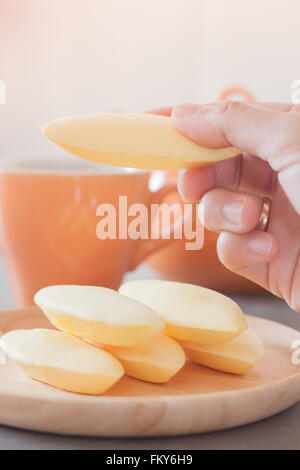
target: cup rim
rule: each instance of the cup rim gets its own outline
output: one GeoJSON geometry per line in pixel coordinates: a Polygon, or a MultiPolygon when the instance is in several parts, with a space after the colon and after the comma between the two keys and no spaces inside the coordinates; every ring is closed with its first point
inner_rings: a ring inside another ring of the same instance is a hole
{"type": "Polygon", "coordinates": [[[65,158],[54,157],[44,157],[40,159],[36,158],[18,158],[12,157],[14,158],[0,158],[0,173],[40,174],[73,175],[121,175],[138,174],[151,173],[151,170],[146,170],[113,166],[76,158],[69,160],[65,158]]]}

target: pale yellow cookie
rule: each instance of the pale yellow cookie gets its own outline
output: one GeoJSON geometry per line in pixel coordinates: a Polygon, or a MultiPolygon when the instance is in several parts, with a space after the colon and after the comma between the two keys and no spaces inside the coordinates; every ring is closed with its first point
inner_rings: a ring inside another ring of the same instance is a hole
{"type": "Polygon", "coordinates": [[[85,394],[97,395],[106,391],[123,376],[124,370],[119,361],[107,352],[88,344],[84,341],[60,331],[45,329],[35,329],[31,330],[14,330],[2,336],[0,340],[0,345],[9,358],[16,362],[25,372],[28,376],[34,379],[67,391],[85,394]]]}
{"type": "Polygon", "coordinates": [[[185,354],[179,343],[173,339],[159,333],[156,337],[147,344],[136,348],[113,347],[113,346],[104,348],[118,359],[124,367],[126,374],[137,379],[155,383],[161,383],[169,381],[185,364],[185,354]]]}
{"type": "Polygon", "coordinates": [[[148,114],[104,113],[100,114],[81,115],[58,119],[44,125],[42,131],[45,136],[71,154],[85,159],[116,166],[153,170],[163,170],[191,168],[207,165],[236,156],[242,152],[234,147],[218,149],[210,149],[199,145],[182,135],[173,125],[170,117],[148,114]]]}
{"type": "Polygon", "coordinates": [[[140,281],[133,281],[123,284],[119,290],[122,294],[126,295],[145,304],[150,307],[160,315],[165,321],[166,325],[164,329],[164,333],[174,338],[204,344],[221,344],[231,340],[237,336],[247,328],[247,321],[240,307],[230,298],[212,290],[194,285],[168,281],[142,280],[140,281]]]}
{"type": "Polygon", "coordinates": [[[59,329],[76,336],[85,338],[93,342],[119,346],[139,346],[151,340],[164,326],[164,322],[159,315],[150,308],[143,304],[108,288],[91,286],[62,285],[60,286],[52,286],[41,289],[35,296],[35,303],[40,307],[51,322],[59,329]]]}
{"type": "Polygon", "coordinates": [[[204,345],[182,341],[180,342],[186,353],[188,358],[195,362],[205,366],[225,372],[236,374],[243,374],[256,365],[262,356],[263,354],[263,345],[261,340],[257,333],[249,329],[231,341],[225,344],[212,346],[213,345],[204,345]]]}

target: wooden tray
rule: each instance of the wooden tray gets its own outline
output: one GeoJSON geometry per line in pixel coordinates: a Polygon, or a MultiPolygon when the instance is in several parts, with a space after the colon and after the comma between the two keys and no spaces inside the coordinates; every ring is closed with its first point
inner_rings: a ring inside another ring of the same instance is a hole
{"type": "MultiPolygon", "coordinates": [[[[293,341],[300,340],[300,333],[281,324],[254,317],[248,317],[249,325],[259,333],[264,343],[265,353],[260,363],[244,376],[236,376],[215,371],[189,362],[168,384],[161,385],[151,384],[126,377],[104,394],[98,397],[80,395],[62,391],[27,378],[19,368],[8,360],[5,364],[0,365],[0,423],[11,426],[34,430],[75,435],[102,436],[151,436],[174,435],[204,432],[228,428],[260,420],[275,414],[289,407],[300,400],[300,365],[293,364],[292,355],[295,350],[291,347],[293,341]]],[[[50,327],[48,321],[38,309],[34,307],[29,309],[4,312],[0,313],[0,329],[2,333],[18,328],[50,327]]]]}

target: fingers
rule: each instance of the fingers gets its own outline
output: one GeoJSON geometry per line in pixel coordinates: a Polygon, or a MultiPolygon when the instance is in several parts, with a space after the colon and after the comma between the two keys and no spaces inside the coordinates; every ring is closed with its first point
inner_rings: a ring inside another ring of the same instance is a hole
{"type": "Polygon", "coordinates": [[[186,201],[194,202],[199,201],[206,192],[218,187],[225,188],[247,192],[252,192],[264,197],[271,197],[276,183],[276,173],[272,171],[269,165],[265,162],[248,154],[244,154],[236,158],[225,160],[213,165],[189,170],[181,173],[178,180],[178,188],[182,198],[186,201]]]}
{"type": "Polygon", "coordinates": [[[292,164],[300,161],[300,141],[299,137],[300,123],[300,113],[281,112],[280,110],[245,102],[222,102],[217,104],[199,106],[191,104],[180,105],[173,108],[172,117],[174,125],[185,135],[198,143],[211,148],[218,148],[230,146],[235,146],[246,152],[253,154],[267,161],[275,171],[279,171],[292,164]]]}
{"type": "Polygon", "coordinates": [[[300,105],[298,104],[282,103],[278,102],[273,103],[267,102],[253,102],[252,105],[254,106],[258,106],[272,109],[284,112],[299,112],[300,110],[300,105]]]}
{"type": "MultiPolygon", "coordinates": [[[[300,105],[293,104],[279,103],[273,103],[255,102],[251,102],[252,106],[256,106],[269,108],[274,109],[280,111],[287,112],[300,111],[300,105]]],[[[160,115],[171,116],[173,108],[173,107],[169,106],[168,107],[164,107],[158,108],[151,110],[146,111],[145,113],[148,114],[156,114],[160,115]]],[[[219,103],[215,102],[217,103],[211,103],[216,106],[219,103]]]]}
{"type": "Polygon", "coordinates": [[[204,226],[210,230],[221,232],[217,245],[217,250],[220,261],[229,269],[234,272],[250,279],[258,283],[267,289],[270,289],[269,271],[268,264],[277,257],[279,249],[279,243],[276,237],[272,233],[256,230],[260,218],[262,207],[262,200],[259,196],[251,194],[232,191],[218,188],[206,193],[202,199],[199,210],[199,215],[204,226]]]}
{"type": "MultiPolygon", "coordinates": [[[[300,105],[298,104],[278,103],[256,102],[251,102],[252,106],[264,107],[269,108],[276,110],[285,112],[289,112],[300,111],[300,105]]],[[[174,107],[168,106],[170,107],[164,107],[158,108],[151,110],[146,111],[145,113],[148,114],[156,114],[160,115],[171,116],[173,108],[174,107]]],[[[219,103],[215,102],[217,103],[211,103],[216,106],[219,103]]]]}
{"type": "Polygon", "coordinates": [[[221,189],[215,189],[205,194],[201,201],[201,206],[198,214],[204,214],[204,220],[201,221],[206,228],[213,231],[229,231],[242,234],[249,232],[255,229],[259,223],[262,207],[262,200],[259,196],[221,189]]]}
{"type": "MultiPolygon", "coordinates": [[[[279,245],[277,239],[272,233],[257,231],[253,231],[247,234],[238,234],[226,232],[222,232],[218,238],[217,247],[218,256],[224,265],[233,271],[243,275],[247,274],[246,268],[255,266],[266,265],[275,259],[279,250],[279,245]]],[[[255,273],[252,268],[249,272],[255,275],[255,273]]]]}
{"type": "Polygon", "coordinates": [[[196,105],[181,105],[173,108],[172,117],[175,126],[184,134],[198,143],[211,148],[219,148],[233,145],[243,151],[259,157],[268,163],[273,170],[278,173],[278,179],[289,200],[300,216],[300,117],[299,106],[283,106],[281,111],[278,104],[274,104],[274,107],[243,102],[224,102],[217,104],[200,106],[196,105]]]}

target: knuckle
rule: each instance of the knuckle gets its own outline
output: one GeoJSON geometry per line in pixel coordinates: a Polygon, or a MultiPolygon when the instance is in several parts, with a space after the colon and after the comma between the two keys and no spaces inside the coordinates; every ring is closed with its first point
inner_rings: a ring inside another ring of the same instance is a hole
{"type": "Polygon", "coordinates": [[[240,114],[241,113],[246,109],[244,105],[241,102],[232,100],[230,101],[226,101],[221,103],[220,106],[220,113],[224,115],[226,115],[230,114],[231,116],[235,116],[240,114]]]}

